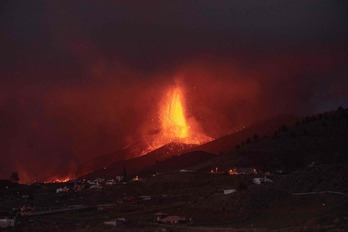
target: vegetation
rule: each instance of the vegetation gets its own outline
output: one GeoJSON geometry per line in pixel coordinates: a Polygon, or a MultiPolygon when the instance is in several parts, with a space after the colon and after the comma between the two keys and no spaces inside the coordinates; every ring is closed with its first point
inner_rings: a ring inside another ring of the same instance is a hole
{"type": "Polygon", "coordinates": [[[19,180],[19,177],[18,172],[13,172],[10,177],[9,180],[11,183],[18,184],[19,180]]]}

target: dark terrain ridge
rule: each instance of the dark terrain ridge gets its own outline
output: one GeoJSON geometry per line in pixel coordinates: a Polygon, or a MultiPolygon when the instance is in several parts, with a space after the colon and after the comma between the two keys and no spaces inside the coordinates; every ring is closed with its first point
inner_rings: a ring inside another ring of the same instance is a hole
{"type": "Polygon", "coordinates": [[[257,134],[253,136],[248,136],[243,142],[238,144],[226,154],[220,156],[213,160],[203,163],[193,168],[196,170],[206,169],[217,166],[224,169],[234,166],[245,167],[254,167],[260,170],[275,172],[280,171],[287,173],[302,168],[304,168],[313,163],[322,164],[347,163],[348,157],[348,114],[347,109],[340,108],[337,111],[305,117],[292,125],[283,124],[269,136],[261,136],[257,134]]]}
{"type": "MultiPolygon", "coordinates": [[[[298,117],[291,115],[284,115],[265,120],[262,120],[252,124],[241,131],[228,135],[199,146],[191,144],[186,144],[174,142],[166,145],[140,157],[112,162],[109,162],[112,160],[111,156],[118,156],[117,152],[105,156],[101,156],[95,159],[98,161],[98,167],[91,172],[79,178],[96,178],[102,176],[110,178],[114,178],[115,176],[123,174],[123,168],[126,168],[127,174],[136,175],[141,173],[152,166],[161,161],[171,158],[173,156],[182,155],[181,162],[185,163],[184,158],[185,160],[186,153],[195,153],[197,157],[195,162],[192,156],[190,162],[182,165],[182,168],[186,168],[202,162],[214,157],[213,155],[225,154],[233,150],[236,144],[243,142],[246,138],[251,137],[256,133],[264,136],[266,135],[271,136],[274,131],[279,128],[279,125],[288,124],[294,124],[298,118],[298,117]],[[198,155],[199,151],[202,154],[198,155]]],[[[158,163],[156,169],[161,170],[158,163]]],[[[126,151],[120,151],[121,156],[126,151]]],[[[188,157],[193,155],[187,154],[188,157]]],[[[180,168],[178,164],[176,168],[180,168]]],[[[167,161],[169,164],[171,161],[167,161]]]]}
{"type": "Polygon", "coordinates": [[[19,207],[28,199],[16,198],[19,192],[33,194],[33,203],[37,210],[75,205],[117,204],[109,209],[76,213],[67,213],[48,216],[34,217],[33,222],[23,217],[23,231],[43,231],[51,229],[58,231],[115,231],[111,227],[103,225],[103,221],[113,218],[125,217],[130,221],[129,226],[123,231],[160,231],[162,227],[173,231],[248,231],[348,231],[348,110],[340,108],[334,111],[297,119],[291,123],[279,123],[264,133],[253,129],[240,139],[225,145],[222,153],[215,154],[187,146],[182,149],[182,155],[173,155],[164,151],[175,151],[181,144],[170,144],[158,151],[162,160],[155,159],[155,152],[150,160],[144,155],[146,167],[139,161],[130,160],[121,162],[139,162],[136,170],[129,170],[129,179],[138,174],[144,181],[137,181],[104,188],[100,191],[71,192],[63,194],[55,194],[55,188],[70,184],[41,184],[11,188],[7,192],[0,205],[0,210],[9,210],[14,207],[19,207]],[[193,224],[188,226],[169,226],[153,225],[154,215],[158,212],[165,212],[171,215],[178,215],[193,219],[193,224]],[[236,167],[252,167],[258,170],[260,174],[244,175],[227,175],[227,170],[236,167]],[[253,184],[253,178],[264,176],[265,172],[271,172],[269,177],[273,182],[260,185],[253,184]],[[123,199],[135,199],[143,195],[151,196],[153,200],[146,202],[137,200],[128,202],[123,199]],[[237,194],[223,195],[223,189],[237,189],[237,194]],[[220,174],[210,174],[209,169],[219,167],[220,174]],[[180,168],[195,171],[193,172],[179,172],[180,168]]]}
{"type": "Polygon", "coordinates": [[[159,161],[165,160],[186,150],[195,146],[191,144],[175,143],[170,143],[157,149],[145,155],[135,158],[117,161],[111,164],[110,164],[103,168],[98,169],[90,173],[79,178],[80,179],[91,179],[99,177],[110,178],[115,178],[115,176],[123,176],[125,171],[127,175],[133,175],[133,176],[138,174],[142,171],[154,165],[159,161]]]}

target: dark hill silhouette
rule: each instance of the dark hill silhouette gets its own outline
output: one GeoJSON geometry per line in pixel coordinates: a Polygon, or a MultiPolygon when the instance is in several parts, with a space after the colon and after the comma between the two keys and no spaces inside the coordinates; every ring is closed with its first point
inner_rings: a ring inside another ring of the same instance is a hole
{"type": "Polygon", "coordinates": [[[272,136],[268,136],[264,138],[260,138],[242,146],[227,150],[225,155],[196,166],[195,169],[204,169],[208,170],[212,167],[218,166],[220,170],[225,169],[227,170],[233,166],[254,167],[264,170],[276,171],[281,170],[285,172],[295,170],[309,165],[314,162],[322,164],[339,163],[347,162],[348,158],[348,119],[347,121],[348,110],[341,109],[334,112],[325,113],[306,117],[292,125],[284,125],[275,130],[272,136]]]}
{"type": "Polygon", "coordinates": [[[121,149],[120,150],[106,154],[98,156],[83,163],[82,163],[76,168],[75,175],[78,176],[84,175],[92,170],[100,169],[106,166],[111,163],[115,162],[119,159],[123,159],[127,158],[128,154],[128,150],[121,149]]]}
{"type": "Polygon", "coordinates": [[[98,177],[114,178],[118,175],[123,175],[123,171],[125,168],[127,175],[133,175],[137,174],[145,169],[150,167],[156,164],[156,162],[164,160],[181,153],[197,145],[178,143],[170,143],[157,149],[145,155],[135,158],[124,160],[117,161],[109,165],[105,168],[101,168],[81,177],[81,178],[92,179],[98,177]]]}
{"type": "Polygon", "coordinates": [[[145,174],[150,174],[162,172],[175,171],[182,169],[188,168],[192,166],[212,159],[216,157],[216,155],[214,154],[202,151],[195,151],[191,152],[185,153],[178,155],[172,156],[171,158],[156,162],[156,164],[151,167],[144,172],[142,173],[145,174]]]}
{"type": "MultiPolygon", "coordinates": [[[[81,176],[86,174],[94,170],[102,169],[113,163],[117,161],[135,158],[136,157],[137,157],[144,152],[143,151],[147,149],[148,145],[147,141],[144,139],[138,139],[131,144],[122,149],[117,150],[103,155],[100,155],[83,163],[82,163],[76,168],[75,173],[74,171],[75,176],[81,176]]],[[[152,137],[148,138],[152,140],[152,137]]]]}
{"type": "Polygon", "coordinates": [[[234,149],[236,145],[246,141],[249,137],[251,140],[256,133],[260,137],[270,135],[278,128],[283,124],[287,125],[294,124],[299,118],[293,115],[282,115],[276,117],[256,122],[247,127],[242,130],[229,135],[227,135],[217,139],[194,148],[195,149],[217,154],[224,154],[234,149]]]}

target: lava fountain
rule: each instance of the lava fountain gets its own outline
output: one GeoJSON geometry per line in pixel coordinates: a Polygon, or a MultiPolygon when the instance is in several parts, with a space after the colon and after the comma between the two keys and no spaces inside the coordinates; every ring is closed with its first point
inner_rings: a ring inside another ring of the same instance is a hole
{"type": "Polygon", "coordinates": [[[170,141],[175,140],[179,140],[188,138],[188,133],[190,128],[187,124],[185,116],[183,100],[182,93],[181,89],[176,88],[168,93],[168,96],[161,109],[160,110],[160,119],[162,126],[162,135],[170,141]]]}
{"type": "Polygon", "coordinates": [[[158,114],[160,128],[158,133],[152,138],[148,140],[148,148],[143,153],[143,154],[156,149],[166,144],[176,142],[176,143],[193,144],[198,145],[212,140],[213,139],[205,135],[201,131],[196,121],[193,117],[187,118],[185,100],[182,87],[176,86],[175,87],[168,89],[164,98],[160,101],[159,106],[159,110],[158,114]]]}

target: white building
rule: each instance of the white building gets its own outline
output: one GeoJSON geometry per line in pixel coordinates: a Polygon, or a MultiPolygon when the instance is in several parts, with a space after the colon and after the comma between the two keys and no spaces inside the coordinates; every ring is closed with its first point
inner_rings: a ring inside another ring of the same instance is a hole
{"type": "Polygon", "coordinates": [[[256,184],[260,184],[268,182],[274,182],[272,180],[267,178],[268,177],[263,177],[265,178],[253,178],[253,183],[256,184]]]}
{"type": "Polygon", "coordinates": [[[91,180],[87,180],[87,183],[91,185],[95,185],[96,183],[96,182],[91,180]]]}
{"type": "Polygon", "coordinates": [[[123,217],[122,218],[118,218],[114,220],[109,221],[105,221],[104,224],[106,225],[110,225],[114,226],[118,225],[122,225],[126,224],[127,220],[123,217]]]}
{"type": "Polygon", "coordinates": [[[139,196],[139,200],[140,199],[144,201],[146,201],[151,200],[151,196],[139,196]]]}
{"type": "Polygon", "coordinates": [[[103,187],[97,184],[98,185],[92,185],[88,188],[90,189],[93,190],[91,189],[99,190],[103,188],[103,187]]]}
{"type": "Polygon", "coordinates": [[[232,194],[233,193],[237,192],[237,190],[235,189],[228,189],[224,190],[224,195],[232,194]]]}
{"type": "Polygon", "coordinates": [[[180,171],[181,173],[185,173],[194,172],[191,170],[185,169],[181,169],[180,171]]]}
{"type": "Polygon", "coordinates": [[[106,182],[105,181],[105,179],[103,178],[97,178],[93,181],[100,183],[106,182]]]}
{"type": "Polygon", "coordinates": [[[6,218],[4,219],[0,219],[0,228],[14,227],[15,223],[15,219],[10,219],[6,218]]]}
{"type": "Polygon", "coordinates": [[[117,182],[113,179],[108,180],[106,181],[106,185],[115,185],[116,183],[117,182]]]}
{"type": "Polygon", "coordinates": [[[58,188],[56,189],[56,193],[66,192],[70,191],[68,190],[70,189],[65,186],[64,188],[58,188]]]}
{"type": "Polygon", "coordinates": [[[165,217],[161,219],[158,221],[159,223],[170,224],[184,223],[187,222],[186,218],[178,216],[169,216],[165,217]]]}

